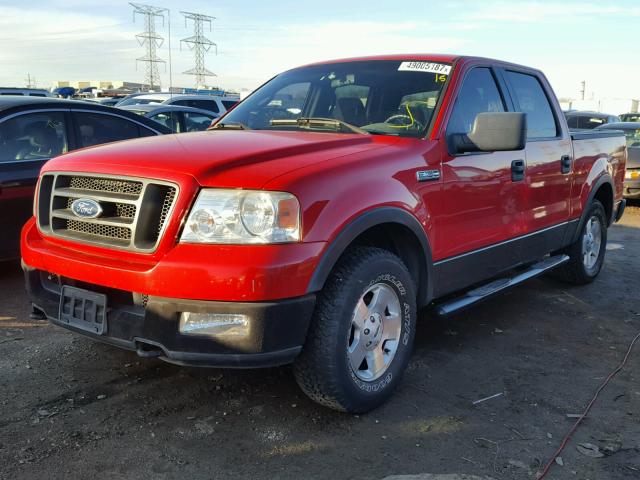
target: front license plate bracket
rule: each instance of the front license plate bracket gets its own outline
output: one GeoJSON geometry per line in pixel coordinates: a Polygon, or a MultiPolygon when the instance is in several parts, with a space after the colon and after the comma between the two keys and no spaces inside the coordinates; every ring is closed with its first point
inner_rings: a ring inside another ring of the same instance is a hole
{"type": "Polygon", "coordinates": [[[106,322],[107,300],[106,295],[93,292],[75,287],[64,285],[61,292],[59,311],[59,321],[73,327],[102,336],[106,331],[106,322]]]}

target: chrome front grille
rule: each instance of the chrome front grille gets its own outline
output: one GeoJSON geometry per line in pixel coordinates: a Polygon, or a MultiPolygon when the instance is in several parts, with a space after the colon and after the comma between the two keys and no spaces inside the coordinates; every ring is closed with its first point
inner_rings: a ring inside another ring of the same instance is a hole
{"type": "Polygon", "coordinates": [[[163,181],[70,173],[47,173],[41,178],[38,196],[38,207],[37,211],[38,225],[43,233],[82,242],[141,252],[151,252],[155,250],[161,238],[177,198],[178,189],[175,184],[163,181]],[[102,210],[101,214],[95,218],[78,216],[72,209],[73,202],[79,199],[88,199],[98,202],[102,210]]]}

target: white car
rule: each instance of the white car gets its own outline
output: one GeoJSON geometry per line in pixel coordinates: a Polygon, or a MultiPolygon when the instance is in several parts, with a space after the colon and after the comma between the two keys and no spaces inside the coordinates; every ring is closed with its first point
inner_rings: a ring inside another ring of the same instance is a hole
{"type": "Polygon", "coordinates": [[[175,105],[196,108],[209,111],[221,115],[234,106],[239,101],[239,97],[225,96],[201,95],[188,95],[164,93],[151,93],[136,96],[126,99],[116,105],[118,107],[128,106],[132,105],[149,104],[175,105]]]}

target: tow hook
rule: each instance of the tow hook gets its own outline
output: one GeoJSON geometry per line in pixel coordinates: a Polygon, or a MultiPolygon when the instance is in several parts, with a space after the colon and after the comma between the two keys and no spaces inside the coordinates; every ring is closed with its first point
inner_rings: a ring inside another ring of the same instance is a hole
{"type": "Polygon", "coordinates": [[[136,341],[136,348],[137,346],[136,352],[139,357],[146,358],[154,358],[162,356],[164,352],[159,346],[150,344],[145,342],[136,341]]]}

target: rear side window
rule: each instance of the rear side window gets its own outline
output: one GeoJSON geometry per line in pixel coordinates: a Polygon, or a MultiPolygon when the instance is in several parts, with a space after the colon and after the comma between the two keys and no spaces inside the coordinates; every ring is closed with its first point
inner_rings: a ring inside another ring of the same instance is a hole
{"type": "Polygon", "coordinates": [[[568,116],[566,118],[567,120],[567,124],[569,128],[579,128],[578,125],[578,116],[568,116]]]}
{"type": "Polygon", "coordinates": [[[504,104],[493,76],[491,72],[488,68],[473,68],[466,77],[457,97],[456,101],[447,129],[447,135],[454,134],[467,134],[472,130],[475,119],[479,113],[490,112],[505,112],[504,104]]]}
{"type": "Polygon", "coordinates": [[[85,147],[123,140],[141,137],[139,125],[138,124],[123,118],[107,114],[98,114],[92,113],[74,112],[80,140],[81,146],[85,147]]]}
{"type": "Polygon", "coordinates": [[[511,71],[507,71],[506,74],[511,87],[516,95],[515,101],[519,111],[527,114],[527,140],[535,139],[555,137],[559,134],[552,108],[542,86],[537,78],[534,76],[511,71]]]}
{"type": "Polygon", "coordinates": [[[187,100],[178,100],[171,103],[174,105],[178,105],[185,106],[207,110],[211,111],[215,113],[219,113],[219,108],[217,103],[215,100],[201,99],[191,99],[187,100]]]}
{"type": "Polygon", "coordinates": [[[238,102],[234,101],[228,101],[222,100],[222,103],[226,110],[228,110],[235,106],[238,102]]]}
{"type": "Polygon", "coordinates": [[[192,112],[184,112],[185,126],[185,131],[188,132],[204,131],[211,125],[212,121],[215,117],[192,112]]]}
{"type": "Polygon", "coordinates": [[[40,113],[30,113],[17,116],[0,123],[0,163],[35,160],[47,160],[68,151],[67,133],[64,112],[42,112],[40,113]]]}
{"type": "Polygon", "coordinates": [[[149,118],[159,123],[172,130],[173,132],[180,133],[181,131],[179,119],[179,116],[177,112],[163,112],[150,116],[149,118]]]}

